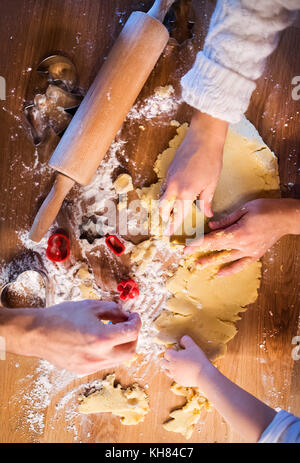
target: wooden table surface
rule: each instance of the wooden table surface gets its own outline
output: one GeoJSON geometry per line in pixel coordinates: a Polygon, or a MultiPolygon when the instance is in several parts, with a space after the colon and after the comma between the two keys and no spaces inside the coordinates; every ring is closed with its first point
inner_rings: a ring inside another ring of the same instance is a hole
{"type": "MultiPolygon", "coordinates": [[[[106,0],[1,0],[0,39],[2,46],[0,62],[0,76],[6,77],[7,97],[0,105],[1,186],[0,207],[0,256],[2,268],[23,250],[16,232],[29,228],[41,199],[48,190],[53,176],[49,172],[43,175],[34,171],[35,149],[22,123],[23,108],[37,92],[45,90],[45,82],[38,81],[34,71],[42,58],[60,51],[70,57],[76,65],[80,76],[80,87],[86,91],[131,11],[138,9],[145,11],[151,6],[152,1],[106,0]]],[[[220,365],[222,371],[234,381],[273,407],[281,407],[300,415],[300,361],[292,361],[292,339],[297,333],[300,309],[299,299],[300,271],[300,240],[292,235],[282,239],[263,259],[263,277],[257,302],[249,307],[239,324],[239,333],[229,345],[228,353],[220,365]]],[[[300,102],[292,99],[292,78],[300,73],[300,32],[299,23],[283,32],[278,48],[269,59],[264,75],[260,78],[247,115],[257,128],[265,141],[278,156],[282,191],[283,196],[300,197],[300,168],[299,159],[300,141],[299,120],[300,102]]],[[[8,355],[7,360],[0,363],[0,442],[74,442],[74,432],[68,428],[64,413],[53,423],[52,418],[58,398],[54,397],[45,414],[45,429],[39,434],[30,431],[23,421],[23,402],[15,400],[25,377],[33,373],[37,364],[36,360],[8,355]]],[[[151,410],[143,423],[135,427],[120,426],[118,418],[106,415],[94,416],[80,425],[77,441],[88,442],[186,442],[181,435],[164,431],[161,424],[166,419],[171,408],[181,404],[182,400],[169,391],[170,382],[164,375],[151,371],[148,377],[151,410]]],[[[198,0],[182,1],[175,9],[177,21],[172,31],[173,40],[149,79],[141,96],[150,95],[155,87],[172,83],[178,90],[180,76],[191,66],[197,49],[202,47],[215,2],[198,0]],[[188,20],[194,19],[193,38],[188,20]]],[[[127,154],[130,161],[123,161],[122,167],[132,174],[136,187],[156,180],[151,167],[156,155],[164,149],[175,128],[149,125],[143,133],[127,122],[121,135],[128,138],[127,154]]],[[[190,442],[244,442],[214,410],[204,413],[190,442]]],[[[189,120],[192,111],[183,103],[174,117],[181,122],[189,120]]],[[[51,154],[51,147],[44,146],[39,149],[39,160],[45,162],[51,154]]],[[[116,372],[123,384],[130,384],[131,380],[122,367],[116,372]]],[[[85,377],[67,387],[88,381],[85,377]]]]}

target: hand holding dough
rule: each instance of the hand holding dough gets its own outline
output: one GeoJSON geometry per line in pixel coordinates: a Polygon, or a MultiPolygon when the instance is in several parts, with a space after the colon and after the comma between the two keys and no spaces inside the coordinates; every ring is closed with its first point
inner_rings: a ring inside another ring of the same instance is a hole
{"type": "MultiPolygon", "coordinates": [[[[293,228],[288,225],[292,220],[295,210],[299,209],[299,201],[286,199],[259,199],[247,203],[241,208],[220,220],[211,222],[209,225],[213,231],[205,236],[199,243],[201,250],[210,251],[216,250],[221,252],[201,257],[196,261],[200,265],[216,265],[216,257],[220,264],[232,263],[220,269],[218,273],[219,276],[225,276],[239,271],[246,265],[262,257],[268,249],[272,247],[283,235],[293,232],[293,228]],[[221,251],[225,249],[232,251],[227,252],[221,251]]],[[[185,248],[185,253],[194,253],[197,246],[197,239],[191,245],[185,248]]],[[[299,222],[297,216],[295,222],[299,222]]]]}

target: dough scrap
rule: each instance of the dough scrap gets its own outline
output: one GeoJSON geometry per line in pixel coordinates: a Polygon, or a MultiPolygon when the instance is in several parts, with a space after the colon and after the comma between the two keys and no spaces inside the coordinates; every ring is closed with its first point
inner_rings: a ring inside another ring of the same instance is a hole
{"type": "Polygon", "coordinates": [[[76,276],[80,281],[79,287],[80,293],[80,295],[83,300],[86,299],[99,299],[99,297],[93,287],[93,277],[91,273],[89,271],[87,266],[83,266],[77,271],[76,276]]]}
{"type": "Polygon", "coordinates": [[[123,194],[128,193],[128,192],[133,190],[134,189],[133,187],[132,178],[129,174],[123,173],[125,174],[120,174],[114,182],[113,186],[114,186],[115,189],[117,194],[123,194]]]}
{"type": "Polygon", "coordinates": [[[186,398],[186,404],[181,409],[175,410],[170,413],[170,420],[163,424],[164,429],[168,431],[180,433],[187,439],[190,439],[194,430],[194,425],[198,422],[200,413],[202,409],[210,410],[210,403],[202,393],[196,388],[195,389],[183,387],[174,382],[171,387],[171,391],[175,394],[186,398]]]}
{"type": "Polygon", "coordinates": [[[79,406],[79,412],[83,414],[100,413],[105,413],[109,412],[117,416],[121,416],[121,423],[124,425],[135,425],[143,421],[145,416],[149,411],[149,407],[148,398],[145,392],[138,384],[134,384],[126,389],[124,389],[120,384],[114,385],[115,381],[115,375],[111,374],[102,380],[101,389],[94,392],[90,395],[80,397],[81,402],[79,406]]]}
{"type": "MultiPolygon", "coordinates": [[[[233,338],[237,331],[235,324],[240,318],[239,313],[246,311],[246,306],[256,300],[261,276],[261,265],[259,261],[246,266],[237,274],[220,278],[216,275],[220,266],[217,260],[221,257],[217,254],[214,266],[201,267],[193,265],[195,258],[206,253],[198,251],[195,255],[185,258],[175,273],[168,281],[166,286],[172,295],[167,303],[167,309],[160,314],[156,321],[156,327],[159,332],[157,340],[167,347],[178,344],[181,337],[187,334],[192,337],[213,361],[223,356],[226,351],[226,344],[233,338]]],[[[231,212],[246,202],[257,198],[278,196],[279,187],[278,164],[275,156],[256,134],[249,139],[229,129],[224,149],[223,167],[213,201],[214,217],[218,218],[231,212]]],[[[170,164],[188,129],[188,124],[183,124],[177,130],[177,135],[170,141],[169,146],[157,159],[154,168],[159,182],[137,191],[139,196],[148,206],[152,199],[159,199],[161,188],[170,164]]],[[[191,400],[181,409],[173,411],[169,417],[174,418],[164,425],[166,429],[181,433],[188,439],[191,435],[194,423],[199,419],[197,413],[191,417],[190,410],[194,410],[196,399],[191,400]]],[[[133,256],[133,261],[144,266],[155,254],[154,244],[160,241],[162,229],[160,225],[155,231],[158,236],[138,245],[133,256]]],[[[194,204],[190,213],[193,219],[197,218],[200,226],[205,228],[206,219],[194,204]]],[[[172,243],[184,243],[185,239],[190,236],[190,230],[184,227],[184,233],[172,243]]],[[[252,133],[256,131],[249,122],[243,120],[244,124],[252,133]]]]}

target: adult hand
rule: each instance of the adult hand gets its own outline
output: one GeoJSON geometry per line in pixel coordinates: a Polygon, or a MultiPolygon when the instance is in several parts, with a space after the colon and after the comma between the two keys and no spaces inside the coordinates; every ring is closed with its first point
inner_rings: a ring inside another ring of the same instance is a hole
{"type": "Polygon", "coordinates": [[[214,368],[198,345],[188,336],[183,336],[180,341],[180,345],[184,348],[180,350],[169,349],[165,352],[163,361],[162,362],[166,374],[173,379],[179,384],[186,387],[199,387],[201,376],[206,374],[210,368],[214,368]]]}
{"type": "Polygon", "coordinates": [[[136,345],[141,324],[139,314],[123,312],[116,303],[91,300],[85,300],[78,302],[67,302],[45,309],[24,309],[16,310],[0,309],[1,326],[1,334],[7,339],[7,350],[17,354],[42,358],[47,360],[57,367],[69,370],[79,374],[91,374],[100,370],[111,367],[131,359],[135,353],[136,345]],[[110,320],[113,324],[105,324],[100,320],[110,320]]]}
{"type": "Polygon", "coordinates": [[[185,200],[191,202],[199,195],[204,214],[208,217],[212,217],[213,213],[212,208],[212,201],[222,167],[223,150],[228,127],[228,123],[214,118],[197,110],[193,117],[185,139],[178,149],[174,158],[169,168],[164,186],[165,190],[161,198],[160,211],[164,221],[168,221],[172,213],[175,202],[178,213],[174,215],[174,219],[170,227],[169,234],[172,235],[180,226],[184,218],[189,213],[189,208],[183,206],[185,200]]]}
{"type": "MultiPolygon", "coordinates": [[[[215,251],[231,250],[218,258],[218,264],[231,264],[220,269],[218,275],[221,276],[229,275],[239,271],[246,265],[261,258],[270,247],[285,234],[296,234],[300,233],[300,201],[292,199],[258,199],[247,203],[241,208],[224,218],[218,221],[210,221],[209,226],[214,231],[193,242],[184,249],[186,254],[194,253],[199,245],[200,250],[215,251]]],[[[216,255],[213,254],[199,258],[197,262],[200,265],[210,265],[215,263],[216,255]]]]}

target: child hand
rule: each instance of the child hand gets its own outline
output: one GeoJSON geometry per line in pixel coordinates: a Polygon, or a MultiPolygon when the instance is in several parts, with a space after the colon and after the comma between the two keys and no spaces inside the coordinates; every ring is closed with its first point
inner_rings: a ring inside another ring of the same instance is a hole
{"type": "Polygon", "coordinates": [[[196,110],[186,136],[169,167],[165,183],[165,190],[161,198],[160,209],[161,216],[167,221],[171,218],[174,207],[182,212],[176,215],[173,223],[172,219],[169,234],[172,235],[180,227],[185,215],[189,212],[189,208],[184,206],[185,202],[193,202],[196,197],[199,196],[204,214],[208,217],[213,217],[212,204],[213,198],[222,167],[223,150],[226,137],[228,124],[196,110]]]}
{"type": "Polygon", "coordinates": [[[168,349],[165,353],[163,363],[166,374],[175,380],[179,384],[186,387],[200,387],[200,377],[209,369],[214,367],[207,358],[203,351],[200,348],[189,336],[183,336],[180,341],[181,346],[185,348],[179,351],[172,349],[168,349]]]}

